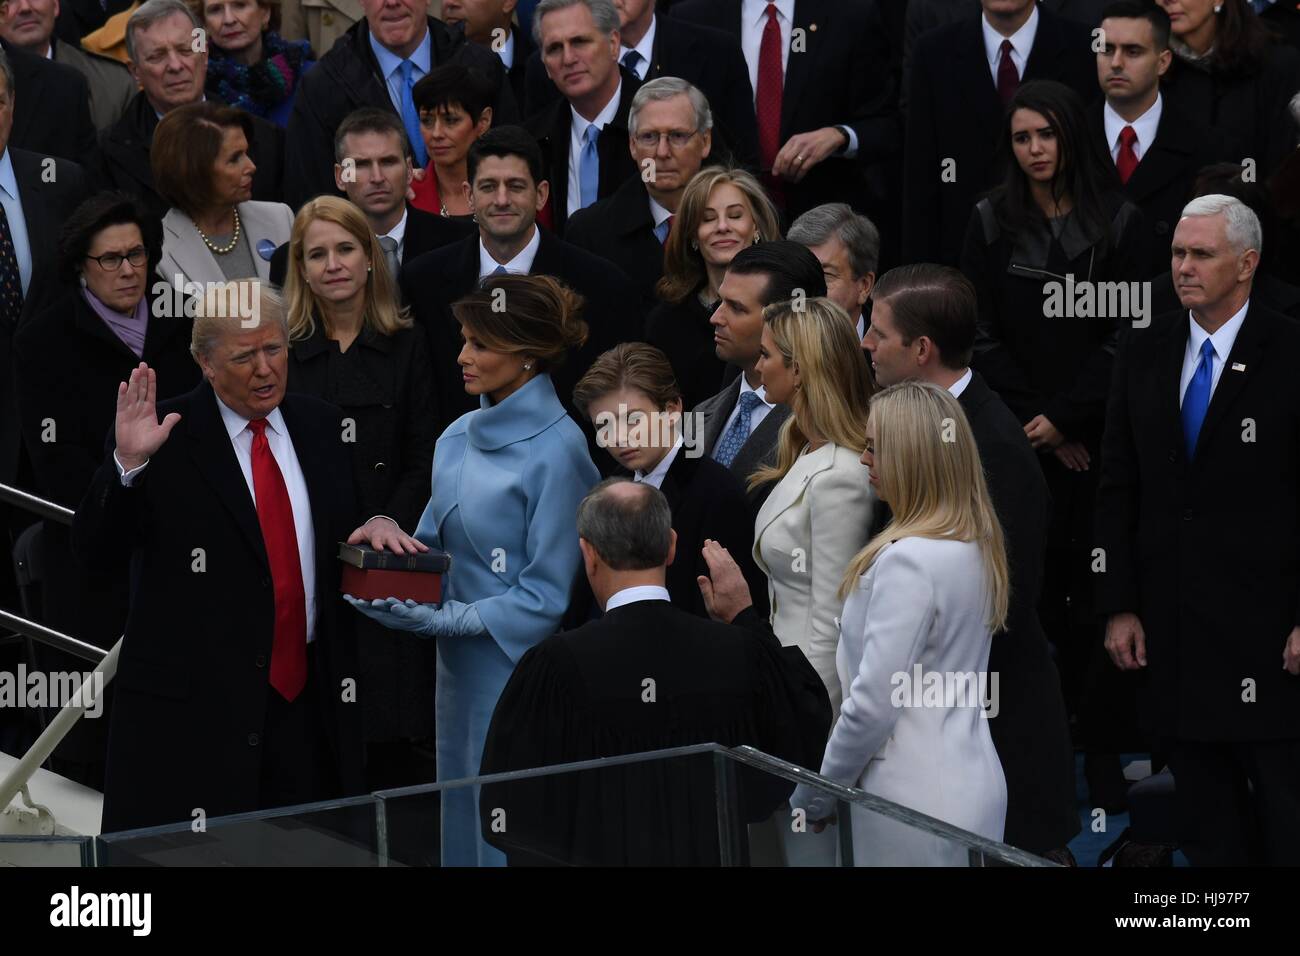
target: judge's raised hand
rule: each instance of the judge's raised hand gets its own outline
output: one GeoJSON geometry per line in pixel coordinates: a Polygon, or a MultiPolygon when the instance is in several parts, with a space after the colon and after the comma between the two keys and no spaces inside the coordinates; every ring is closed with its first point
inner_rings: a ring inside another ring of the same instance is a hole
{"type": "Polygon", "coordinates": [[[127,382],[119,384],[115,424],[116,455],[125,470],[129,471],[146,463],[167,440],[173,427],[182,419],[179,413],[169,413],[160,424],[157,418],[156,405],[156,373],[143,362],[133,369],[127,382]]]}
{"type": "Polygon", "coordinates": [[[385,516],[375,516],[353,532],[347,539],[348,545],[366,545],[375,551],[385,551],[401,554],[413,554],[429,551],[429,546],[406,534],[394,520],[385,516]]]}
{"type": "Polygon", "coordinates": [[[709,576],[699,576],[697,580],[709,615],[712,619],[730,624],[737,615],[753,604],[747,583],[739,567],[726,549],[712,539],[706,539],[702,552],[709,569],[709,576]]]}
{"type": "Polygon", "coordinates": [[[1138,616],[1130,612],[1123,612],[1109,616],[1106,630],[1105,647],[1114,663],[1122,670],[1136,670],[1146,666],[1145,641],[1144,631],[1138,616]]]}

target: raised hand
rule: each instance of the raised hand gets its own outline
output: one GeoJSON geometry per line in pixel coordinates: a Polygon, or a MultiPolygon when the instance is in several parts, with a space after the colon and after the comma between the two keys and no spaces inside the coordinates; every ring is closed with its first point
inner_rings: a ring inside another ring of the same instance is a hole
{"type": "Polygon", "coordinates": [[[157,420],[156,403],[156,373],[143,362],[132,371],[129,380],[119,385],[115,423],[116,455],[123,468],[129,471],[146,463],[165,442],[181,417],[178,413],[169,413],[161,423],[157,420]]]}

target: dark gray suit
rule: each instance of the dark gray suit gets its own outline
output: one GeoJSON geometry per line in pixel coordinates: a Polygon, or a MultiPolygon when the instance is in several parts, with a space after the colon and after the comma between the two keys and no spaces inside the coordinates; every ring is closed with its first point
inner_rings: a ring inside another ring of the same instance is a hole
{"type": "MultiPolygon", "coordinates": [[[[777,442],[781,426],[790,415],[789,406],[775,405],[749,436],[729,467],[732,472],[746,485],[752,473],[762,466],[776,464],[777,442]]],[[[687,425],[702,431],[704,454],[712,455],[725,426],[739,398],[741,377],[737,376],[727,387],[712,397],[702,402],[692,410],[693,423],[687,425]]],[[[756,515],[774,484],[769,483],[752,491],[747,491],[747,499],[752,515],[756,515]]]]}

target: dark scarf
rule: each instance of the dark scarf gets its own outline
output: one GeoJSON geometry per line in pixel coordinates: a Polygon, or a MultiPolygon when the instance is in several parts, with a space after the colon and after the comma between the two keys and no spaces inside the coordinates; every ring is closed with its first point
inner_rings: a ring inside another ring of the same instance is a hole
{"type": "Polygon", "coordinates": [[[262,36],[263,58],[250,67],[236,61],[213,43],[207,71],[206,88],[209,97],[264,118],[293,95],[304,61],[311,59],[311,49],[308,41],[285,41],[277,33],[268,31],[262,36]]]}

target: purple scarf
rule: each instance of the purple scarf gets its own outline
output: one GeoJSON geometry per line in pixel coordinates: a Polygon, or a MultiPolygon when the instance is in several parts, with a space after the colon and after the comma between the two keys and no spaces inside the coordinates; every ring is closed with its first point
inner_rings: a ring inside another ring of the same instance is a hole
{"type": "Polygon", "coordinates": [[[125,345],[133,351],[137,357],[142,358],[148,322],[148,295],[142,296],[131,315],[125,315],[107,306],[87,288],[82,288],[83,296],[92,309],[125,345]]]}

